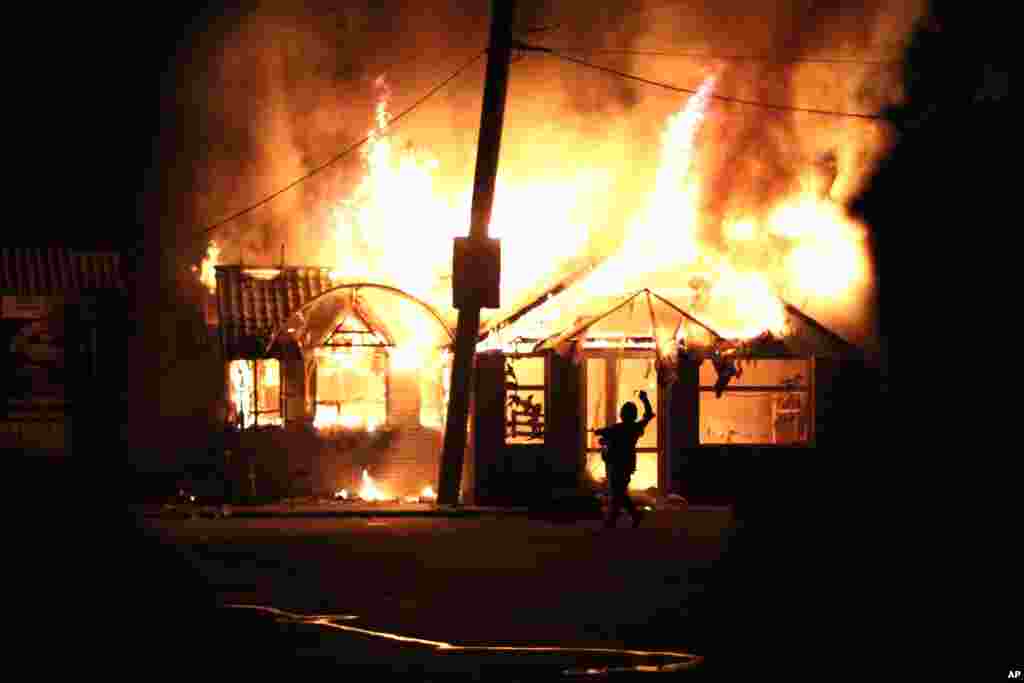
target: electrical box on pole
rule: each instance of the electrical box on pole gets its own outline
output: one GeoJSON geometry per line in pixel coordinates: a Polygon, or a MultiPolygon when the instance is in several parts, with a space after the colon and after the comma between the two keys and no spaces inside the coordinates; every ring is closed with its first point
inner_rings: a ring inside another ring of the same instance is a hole
{"type": "Polygon", "coordinates": [[[499,304],[500,259],[499,241],[489,239],[487,233],[493,204],[512,45],[512,28],[515,17],[515,0],[492,0],[491,26],[471,210],[469,237],[456,241],[453,290],[454,305],[458,310],[454,357],[452,361],[449,401],[439,473],[438,504],[458,505],[466,445],[470,390],[476,345],[479,337],[480,307],[496,308],[499,304]]]}
{"type": "Polygon", "coordinates": [[[491,238],[478,239],[466,238],[456,238],[454,242],[453,271],[453,307],[459,310],[473,306],[479,308],[500,308],[500,240],[491,238]]]}

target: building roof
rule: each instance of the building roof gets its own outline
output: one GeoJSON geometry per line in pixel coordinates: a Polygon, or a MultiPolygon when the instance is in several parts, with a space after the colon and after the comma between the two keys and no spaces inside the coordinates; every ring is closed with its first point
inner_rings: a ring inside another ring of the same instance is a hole
{"type": "Polygon", "coordinates": [[[753,339],[725,339],[704,323],[675,305],[669,299],[647,289],[633,293],[590,315],[579,317],[575,323],[560,332],[538,341],[534,347],[534,351],[555,350],[566,355],[574,349],[573,342],[585,337],[608,321],[612,321],[612,328],[618,330],[624,339],[633,339],[628,335],[647,335],[659,357],[674,345],[672,341],[682,329],[686,347],[711,349],[718,346],[739,350],[747,357],[779,357],[786,356],[846,358],[857,358],[863,355],[862,349],[844,339],[791,304],[783,302],[786,318],[785,331],[780,337],[767,332],[753,339]]]}
{"type": "Polygon", "coordinates": [[[270,339],[288,319],[292,312],[334,286],[327,268],[309,267],[258,268],[237,265],[215,267],[217,283],[217,309],[222,347],[226,357],[231,359],[262,356],[270,339]]]}
{"type": "Polygon", "coordinates": [[[115,252],[94,252],[52,247],[40,248],[5,248],[0,248],[0,292],[23,296],[58,296],[99,289],[123,291],[125,287],[121,269],[120,255],[115,252]]]}
{"type": "MultiPolygon", "coordinates": [[[[290,321],[297,327],[308,328],[316,317],[323,328],[313,344],[322,343],[337,322],[337,315],[344,310],[349,297],[330,276],[330,269],[323,267],[297,267],[261,268],[237,265],[216,266],[216,293],[221,343],[226,357],[230,359],[264,357],[274,336],[290,321]],[[337,296],[321,298],[319,309],[299,311],[303,306],[331,289],[337,296]],[[294,313],[301,321],[289,320],[294,313]]],[[[626,315],[641,334],[650,334],[651,328],[659,331],[656,347],[660,350],[666,340],[660,338],[667,334],[674,339],[681,323],[686,325],[687,345],[712,346],[716,338],[731,346],[736,344],[723,339],[712,329],[673,304],[669,299],[645,288],[618,300],[606,310],[596,311],[596,315],[581,317],[557,334],[536,341],[535,350],[555,349],[565,353],[570,342],[615,314],[626,315]],[[635,304],[626,311],[626,304],[635,304]]],[[[861,355],[861,350],[785,301],[787,332],[781,338],[769,334],[739,343],[745,354],[755,357],[792,356],[848,357],[861,355]]],[[[614,326],[624,330],[631,326],[617,319],[614,326]]],[[[551,305],[547,297],[537,310],[551,305]]]]}

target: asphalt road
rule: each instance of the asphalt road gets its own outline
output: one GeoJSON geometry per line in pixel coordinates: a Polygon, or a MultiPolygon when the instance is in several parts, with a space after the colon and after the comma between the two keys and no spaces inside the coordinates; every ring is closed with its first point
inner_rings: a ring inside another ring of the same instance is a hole
{"type": "MultiPolygon", "coordinates": [[[[573,666],[624,667],[665,663],[664,658],[553,652],[528,654],[458,649],[466,646],[592,648],[698,654],[706,658],[701,670],[714,680],[735,680],[751,672],[761,675],[787,668],[783,678],[809,680],[821,671],[820,662],[865,646],[856,612],[864,597],[864,542],[854,547],[836,518],[796,505],[784,511],[756,507],[739,525],[727,511],[655,511],[639,530],[624,528],[600,534],[596,520],[552,521],[534,517],[421,518],[135,519],[132,533],[120,541],[122,560],[111,561],[103,548],[83,555],[73,576],[81,576],[91,561],[105,573],[94,591],[103,609],[132,615],[131,627],[117,630],[121,656],[172,662],[182,670],[217,664],[225,673],[262,672],[278,666],[328,674],[365,667],[366,677],[405,671],[409,680],[442,680],[437,667],[470,680],[544,680],[543,675],[516,673],[526,661],[560,677],[573,666]],[[293,616],[284,620],[252,609],[221,609],[228,604],[274,607],[293,616]],[[335,626],[309,623],[308,616],[329,616],[335,626]],[[419,639],[422,643],[388,640],[388,635],[419,639]]],[[[693,670],[677,675],[694,679],[693,670]]]]}
{"type": "Polygon", "coordinates": [[[175,651],[201,659],[213,641],[217,656],[245,667],[263,667],[271,649],[290,660],[343,663],[343,668],[372,663],[394,671],[394,666],[423,673],[424,647],[316,625],[272,618],[255,610],[216,610],[219,605],[244,605],[274,608],[293,616],[327,615],[343,626],[455,646],[529,648],[577,648],[571,651],[497,653],[480,648],[453,658],[451,648],[428,648],[430,669],[456,670],[474,679],[503,680],[537,680],[536,666],[548,673],[578,668],[600,670],[683,662],[667,654],[638,657],[635,651],[694,654],[693,620],[688,617],[688,602],[720,554],[732,520],[729,511],[652,512],[640,529],[630,529],[624,515],[621,528],[602,532],[596,520],[553,522],[533,517],[419,518],[304,518],[139,520],[140,545],[148,550],[146,575],[136,575],[135,591],[160,605],[162,630],[179,644],[175,651]],[[528,662],[533,674],[501,676],[518,670],[528,662]],[[633,651],[595,654],[587,649],[633,651]],[[260,647],[231,645],[240,639],[260,647]]]}
{"type": "Polygon", "coordinates": [[[651,515],[641,529],[622,528],[598,533],[598,522],[554,523],[524,517],[438,518],[150,520],[149,533],[165,547],[175,548],[218,603],[269,605],[299,613],[339,613],[359,616],[360,623],[412,636],[463,643],[563,644],[624,647],[687,646],[687,624],[682,615],[699,571],[708,569],[721,552],[722,536],[730,522],[729,512],[658,513],[651,515]],[[672,628],[660,632],[650,624],[672,621],[672,628]]]}

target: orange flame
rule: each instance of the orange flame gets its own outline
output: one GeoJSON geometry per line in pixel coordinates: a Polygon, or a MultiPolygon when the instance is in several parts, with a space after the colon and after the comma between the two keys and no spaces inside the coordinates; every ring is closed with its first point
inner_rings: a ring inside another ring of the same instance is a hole
{"type": "Polygon", "coordinates": [[[192,271],[198,273],[200,282],[206,287],[211,294],[216,294],[216,273],[215,268],[218,264],[221,250],[214,241],[211,240],[207,248],[207,252],[200,266],[193,266],[192,271]]]}
{"type": "MultiPolygon", "coordinates": [[[[801,305],[813,301],[831,311],[858,304],[871,281],[863,226],[849,217],[844,207],[813,189],[815,169],[809,166],[806,190],[782,198],[769,210],[736,211],[719,225],[710,225],[700,209],[704,198],[700,137],[717,80],[710,75],[676,113],[666,118],[656,173],[638,211],[626,221],[624,238],[614,250],[607,234],[593,231],[592,199],[615,188],[614,171],[582,165],[576,173],[549,176],[536,171],[524,180],[505,173],[498,179],[490,234],[502,239],[502,300],[511,306],[553,279],[584,270],[593,253],[612,254],[571,287],[576,303],[647,287],[675,298],[679,305],[728,338],[751,338],[766,330],[783,334],[785,322],[782,298],[801,305]]],[[[378,79],[379,97],[368,142],[363,153],[365,174],[352,194],[332,207],[333,239],[324,244],[321,260],[331,264],[331,282],[373,281],[398,287],[451,316],[451,239],[468,231],[471,194],[443,192],[438,161],[428,152],[400,144],[390,129],[390,93],[383,79],[378,79]]],[[[411,341],[391,350],[390,371],[419,375],[421,391],[422,425],[441,429],[448,373],[438,347],[447,341],[432,321],[424,320],[411,341]]],[[[491,337],[486,344],[504,347],[518,336],[543,338],[563,330],[573,308],[554,299],[513,327],[491,337]]],[[[318,428],[378,428],[383,420],[358,405],[317,405],[314,425],[318,428]]],[[[211,241],[200,278],[212,290],[220,248],[211,241]]],[[[657,342],[668,356],[674,340],[657,333],[657,342]]],[[[597,346],[621,343],[609,338],[593,340],[597,346]]],[[[351,363],[339,371],[361,372],[351,363]]]]}
{"type": "Polygon", "coordinates": [[[375,502],[388,501],[394,498],[387,494],[378,487],[373,479],[369,474],[368,470],[364,468],[362,474],[362,485],[358,494],[361,499],[368,502],[375,502]]]}

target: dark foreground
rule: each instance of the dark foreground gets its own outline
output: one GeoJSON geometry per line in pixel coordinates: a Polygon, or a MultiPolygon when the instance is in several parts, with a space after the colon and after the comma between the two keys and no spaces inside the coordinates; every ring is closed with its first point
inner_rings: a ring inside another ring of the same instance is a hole
{"type": "Polygon", "coordinates": [[[721,541],[732,520],[728,511],[652,514],[642,529],[621,528],[602,534],[593,520],[555,522],[525,516],[462,518],[341,518],[145,520],[146,537],[175,559],[206,591],[212,604],[271,607],[281,611],[236,608],[215,612],[220,631],[232,637],[220,640],[221,657],[247,667],[268,656],[347,670],[364,667],[417,676],[479,675],[488,680],[521,679],[575,671],[615,669],[626,670],[691,663],[691,626],[685,616],[689,594],[720,553],[721,541]],[[239,650],[229,643],[240,633],[250,633],[239,650]],[[267,643],[254,652],[253,638],[267,643]]]}
{"type": "Polygon", "coordinates": [[[630,679],[736,680],[750,673],[810,681],[821,664],[866,647],[857,602],[864,596],[854,568],[867,559],[863,549],[828,537],[842,529],[807,510],[805,517],[767,514],[737,525],[729,511],[655,512],[638,531],[624,527],[601,535],[594,520],[551,520],[533,516],[459,518],[135,519],[131,545],[122,547],[123,560],[104,564],[98,609],[116,609],[129,617],[117,632],[120,657],[171,664],[176,671],[233,676],[271,671],[416,680],[543,680],[630,679]]]}

